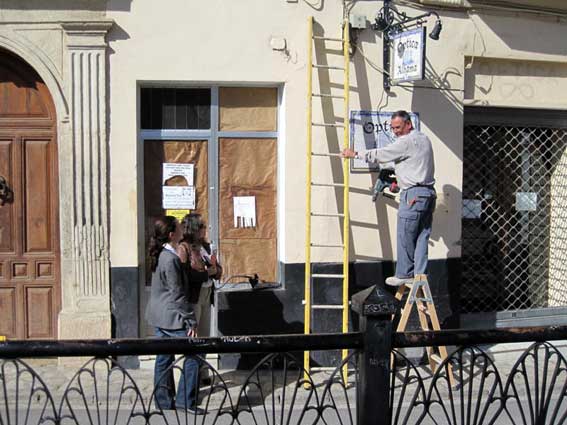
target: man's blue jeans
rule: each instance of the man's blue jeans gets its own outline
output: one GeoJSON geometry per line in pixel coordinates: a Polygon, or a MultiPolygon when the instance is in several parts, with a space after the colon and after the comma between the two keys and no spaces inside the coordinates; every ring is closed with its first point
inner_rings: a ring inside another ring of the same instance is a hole
{"type": "MultiPolygon", "coordinates": [[[[179,383],[176,397],[175,397],[173,368],[170,368],[175,359],[175,355],[157,355],[155,363],[154,376],[155,400],[156,405],[162,409],[185,408],[194,407],[196,404],[196,395],[198,378],[199,364],[196,358],[192,356],[187,356],[183,361],[183,371],[179,383]]],[[[155,335],[162,338],[175,337],[186,337],[188,331],[184,329],[170,330],[159,328],[155,328],[155,335]]]]}
{"type": "Polygon", "coordinates": [[[395,276],[399,278],[413,278],[415,274],[424,274],[427,272],[428,252],[428,244],[432,226],[432,218],[435,207],[436,193],[432,187],[417,186],[402,191],[400,197],[400,204],[398,212],[397,235],[397,260],[395,276]]]}

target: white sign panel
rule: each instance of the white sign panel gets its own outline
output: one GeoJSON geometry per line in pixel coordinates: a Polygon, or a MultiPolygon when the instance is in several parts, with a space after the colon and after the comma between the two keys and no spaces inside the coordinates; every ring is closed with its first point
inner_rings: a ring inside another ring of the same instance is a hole
{"type": "Polygon", "coordinates": [[[175,176],[181,176],[185,178],[186,182],[186,186],[194,186],[194,178],[193,180],[194,172],[194,164],[188,163],[163,163],[163,177],[162,184],[165,185],[166,181],[171,178],[175,176]]]}
{"type": "Polygon", "coordinates": [[[195,190],[194,186],[162,186],[162,209],[195,209],[195,190]]]}
{"type": "Polygon", "coordinates": [[[516,211],[528,211],[532,212],[537,211],[538,197],[536,192],[516,192],[516,211]]]}
{"type": "Polygon", "coordinates": [[[255,196],[237,196],[233,198],[234,218],[234,227],[237,228],[256,227],[256,215],[255,196]]]}
{"type": "Polygon", "coordinates": [[[462,199],[462,218],[469,219],[477,219],[481,217],[482,209],[482,201],[475,199],[462,199]]]}
{"type": "Polygon", "coordinates": [[[392,47],[391,56],[390,80],[393,84],[406,81],[424,80],[425,56],[425,27],[421,27],[415,29],[398,33],[391,37],[391,43],[392,47]]]}
{"type": "MultiPolygon", "coordinates": [[[[350,143],[352,148],[358,152],[371,149],[382,148],[395,141],[395,136],[391,130],[390,123],[393,112],[359,111],[352,111],[350,122],[350,143]]],[[[376,171],[381,168],[393,168],[393,164],[367,164],[364,160],[358,159],[351,160],[351,171],[376,171]]],[[[414,129],[419,130],[420,126],[419,114],[410,112],[410,115],[414,129]]]]}

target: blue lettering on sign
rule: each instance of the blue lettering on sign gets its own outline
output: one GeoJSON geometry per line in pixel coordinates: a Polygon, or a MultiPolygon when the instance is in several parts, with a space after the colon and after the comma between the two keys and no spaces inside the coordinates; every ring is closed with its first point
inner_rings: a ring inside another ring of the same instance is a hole
{"type": "Polygon", "coordinates": [[[390,130],[390,125],[389,121],[374,123],[370,121],[368,121],[363,123],[363,129],[364,133],[368,134],[377,133],[388,133],[390,130]]]}

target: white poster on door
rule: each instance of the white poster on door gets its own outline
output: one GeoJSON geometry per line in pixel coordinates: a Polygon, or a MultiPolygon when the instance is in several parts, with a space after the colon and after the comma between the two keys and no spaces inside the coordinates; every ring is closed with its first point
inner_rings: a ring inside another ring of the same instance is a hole
{"type": "Polygon", "coordinates": [[[162,186],[162,209],[195,209],[195,190],[194,186],[162,186]]]}
{"type": "Polygon", "coordinates": [[[163,163],[163,175],[162,184],[165,185],[167,180],[173,177],[178,176],[184,177],[186,181],[186,186],[194,186],[194,164],[190,163],[163,163]]]}
{"type": "Polygon", "coordinates": [[[256,227],[256,215],[255,196],[236,196],[233,198],[234,218],[234,228],[241,228],[256,227]]]}

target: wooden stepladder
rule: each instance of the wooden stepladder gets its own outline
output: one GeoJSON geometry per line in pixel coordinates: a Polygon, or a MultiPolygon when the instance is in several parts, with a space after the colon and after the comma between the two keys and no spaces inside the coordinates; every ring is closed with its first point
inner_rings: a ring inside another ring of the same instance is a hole
{"type": "MultiPolygon", "coordinates": [[[[397,328],[397,332],[404,332],[413,308],[415,305],[418,315],[421,329],[425,331],[440,330],[440,326],[435,306],[427,278],[425,274],[415,275],[413,283],[402,285],[399,287],[395,296],[397,300],[401,301],[408,289],[409,291],[405,304],[401,312],[400,320],[397,328]]],[[[435,352],[435,347],[426,347],[427,354],[431,370],[435,372],[438,366],[448,357],[446,346],[438,346],[438,353],[435,352]]],[[[448,373],[451,386],[455,385],[452,366],[449,362],[448,367],[448,373]]]]}

